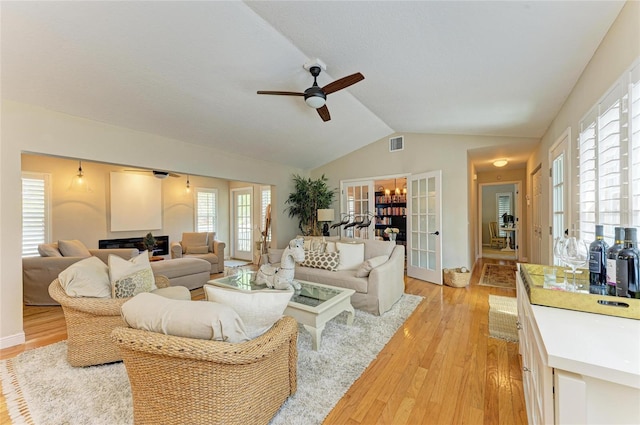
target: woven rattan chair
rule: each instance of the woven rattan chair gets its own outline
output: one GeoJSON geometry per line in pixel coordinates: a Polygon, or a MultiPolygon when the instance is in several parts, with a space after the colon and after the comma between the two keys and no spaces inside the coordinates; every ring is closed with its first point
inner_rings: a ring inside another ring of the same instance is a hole
{"type": "Polygon", "coordinates": [[[297,344],[298,326],[293,318],[285,316],[264,334],[248,342],[233,344],[225,342],[178,337],[142,330],[117,327],[111,335],[120,349],[132,389],[134,424],[223,424],[227,425],[267,424],[285,401],[297,388],[297,344]]]}
{"type": "MultiPolygon", "coordinates": [[[[70,365],[77,367],[89,366],[121,361],[120,352],[111,339],[111,331],[118,326],[126,326],[121,317],[121,305],[131,298],[114,299],[108,298],[94,298],[72,297],[68,296],[60,284],[57,278],[49,285],[49,293],[52,298],[61,304],[65,318],[68,336],[67,345],[67,360],[70,365]]],[[[155,281],[158,288],[169,287],[169,281],[165,276],[155,275],[155,281]]]]}

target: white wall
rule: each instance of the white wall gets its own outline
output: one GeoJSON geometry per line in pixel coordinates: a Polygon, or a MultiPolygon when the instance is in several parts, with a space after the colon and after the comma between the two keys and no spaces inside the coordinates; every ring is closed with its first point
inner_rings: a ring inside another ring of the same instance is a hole
{"type": "MultiPolygon", "coordinates": [[[[550,148],[567,128],[571,127],[572,158],[576,157],[575,145],[579,129],[579,121],[595,104],[640,54],[640,1],[628,1],[596,51],[560,111],[556,116],[543,137],[539,148],[530,158],[527,164],[527,193],[531,193],[531,175],[540,164],[544,171],[550,168],[548,153],[550,148]]],[[[542,172],[541,219],[541,229],[550,229],[550,185],[548,172],[542,172]]],[[[542,231],[542,259],[550,259],[551,239],[548,231],[542,231]]],[[[570,200],[574,213],[578,211],[577,191],[571,190],[570,200]]],[[[575,188],[575,160],[574,168],[570,173],[570,183],[566,187],[575,188]]],[[[568,226],[577,221],[575,213],[568,226]]],[[[531,229],[527,230],[531,237],[531,229]]]]}
{"type": "MultiPolygon", "coordinates": [[[[447,268],[463,266],[470,267],[474,264],[470,242],[475,239],[471,232],[478,227],[470,225],[470,208],[476,216],[476,204],[470,205],[471,198],[469,184],[467,150],[485,147],[517,143],[534,143],[536,139],[504,137],[441,135],[398,133],[404,135],[405,146],[404,150],[391,153],[388,147],[388,138],[381,139],[344,157],[311,171],[311,176],[316,178],[324,174],[329,178],[329,186],[340,187],[340,180],[378,177],[401,174],[415,174],[426,171],[442,170],[442,224],[441,232],[443,243],[443,267],[447,268]]],[[[333,207],[339,209],[338,202],[333,207]]]]}
{"type": "MultiPolygon", "coordinates": [[[[177,172],[274,185],[274,199],[285,199],[292,189],[291,174],[307,174],[302,170],[230,154],[181,141],[113,126],[60,113],[33,106],[3,100],[1,117],[2,121],[0,147],[0,230],[0,344],[0,348],[23,342],[22,315],[22,282],[20,245],[21,235],[21,153],[26,152],[35,153],[156,169],[173,170],[177,172]]],[[[284,207],[274,203],[273,216],[279,228],[277,244],[282,246],[296,234],[296,224],[284,213],[284,207]]]]}

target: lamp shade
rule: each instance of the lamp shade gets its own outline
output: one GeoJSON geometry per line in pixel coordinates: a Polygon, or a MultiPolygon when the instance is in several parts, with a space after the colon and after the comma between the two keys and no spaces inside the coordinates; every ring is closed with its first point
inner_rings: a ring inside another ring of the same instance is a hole
{"type": "Polygon", "coordinates": [[[317,217],[319,222],[330,222],[334,221],[335,217],[335,214],[334,209],[318,209],[317,212],[317,217]]]}
{"type": "Polygon", "coordinates": [[[313,95],[309,97],[304,98],[307,105],[313,108],[317,109],[325,105],[326,101],[326,99],[325,98],[318,95],[313,95]]]}

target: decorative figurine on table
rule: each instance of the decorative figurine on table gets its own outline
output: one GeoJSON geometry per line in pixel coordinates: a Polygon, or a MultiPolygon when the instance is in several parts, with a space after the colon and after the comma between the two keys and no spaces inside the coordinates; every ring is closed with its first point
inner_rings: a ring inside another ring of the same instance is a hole
{"type": "Polygon", "coordinates": [[[256,276],[256,284],[266,284],[268,288],[283,289],[287,289],[292,288],[296,291],[302,289],[300,283],[294,280],[295,262],[304,262],[305,256],[303,245],[303,239],[300,238],[291,240],[288,247],[283,252],[280,267],[275,267],[271,265],[265,264],[261,266],[256,276]]]}

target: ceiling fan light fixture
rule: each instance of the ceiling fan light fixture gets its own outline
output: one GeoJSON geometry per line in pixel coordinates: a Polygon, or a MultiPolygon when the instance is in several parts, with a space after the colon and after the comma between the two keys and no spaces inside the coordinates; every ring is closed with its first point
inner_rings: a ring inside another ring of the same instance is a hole
{"type": "Polygon", "coordinates": [[[508,164],[508,160],[506,159],[497,159],[499,160],[495,160],[493,163],[494,166],[499,168],[502,167],[506,166],[508,164]]]}
{"type": "Polygon", "coordinates": [[[305,97],[305,101],[308,106],[313,108],[316,109],[323,107],[326,103],[326,98],[321,95],[320,93],[315,93],[317,94],[313,94],[306,96],[305,97]]]}

